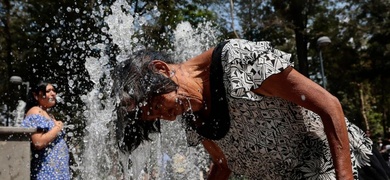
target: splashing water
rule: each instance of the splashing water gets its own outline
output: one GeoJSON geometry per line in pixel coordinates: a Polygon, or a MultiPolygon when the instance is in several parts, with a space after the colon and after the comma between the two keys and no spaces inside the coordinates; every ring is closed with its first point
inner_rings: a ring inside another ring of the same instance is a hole
{"type": "MultiPolygon", "coordinates": [[[[187,147],[185,132],[182,124],[178,121],[169,122],[165,121],[161,122],[161,134],[151,134],[153,141],[142,144],[130,154],[119,151],[115,137],[115,121],[116,115],[114,111],[114,99],[110,97],[111,90],[113,85],[110,77],[109,55],[101,53],[99,58],[87,58],[85,66],[89,73],[91,80],[94,84],[93,90],[86,95],[82,96],[82,100],[86,103],[87,108],[85,109],[84,114],[87,118],[84,141],[85,148],[81,158],[83,162],[79,162],[81,169],[80,179],[203,179],[207,176],[203,175],[207,170],[209,166],[209,157],[200,145],[196,147],[187,147]]],[[[102,30],[111,35],[112,40],[120,49],[120,53],[117,57],[118,62],[123,61],[124,57],[132,53],[132,50],[141,48],[143,47],[133,47],[140,39],[132,38],[137,26],[149,22],[146,17],[128,15],[121,10],[131,8],[125,1],[117,1],[111,7],[113,14],[104,19],[110,28],[102,30]]],[[[175,48],[174,53],[177,62],[196,56],[216,44],[216,33],[212,27],[211,23],[206,22],[198,27],[193,29],[189,23],[184,22],[178,25],[174,33],[174,43],[175,48]]],[[[97,44],[92,48],[104,50],[105,44],[97,44]]],[[[154,8],[151,13],[155,16],[159,15],[158,9],[154,8]]]]}
{"type": "Polygon", "coordinates": [[[12,125],[15,126],[19,127],[24,118],[24,111],[26,104],[27,103],[22,100],[18,100],[18,104],[16,108],[12,113],[14,118],[14,121],[12,122],[16,123],[12,125]]]}

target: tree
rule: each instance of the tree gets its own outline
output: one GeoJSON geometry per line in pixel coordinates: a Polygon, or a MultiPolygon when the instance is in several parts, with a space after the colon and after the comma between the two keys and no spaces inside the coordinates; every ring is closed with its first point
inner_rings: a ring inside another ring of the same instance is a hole
{"type": "Polygon", "coordinates": [[[293,52],[292,50],[295,49],[297,53],[298,61],[298,70],[307,77],[308,75],[308,70],[307,53],[308,55],[307,45],[310,39],[310,35],[308,31],[308,25],[310,18],[313,18],[315,12],[317,12],[319,3],[318,1],[284,1],[274,0],[270,1],[252,0],[240,0],[235,3],[239,8],[237,15],[240,17],[241,26],[243,30],[243,38],[251,40],[266,40],[270,41],[275,45],[284,51],[293,52]]]}
{"type": "Polygon", "coordinates": [[[383,134],[385,135],[389,133],[387,129],[389,126],[389,101],[390,97],[387,92],[389,92],[390,88],[389,83],[390,79],[388,73],[390,69],[390,33],[389,29],[390,25],[390,14],[388,10],[390,7],[390,2],[377,0],[373,1],[355,1],[350,5],[353,7],[362,7],[357,10],[357,16],[361,32],[364,31],[365,33],[360,33],[363,35],[361,39],[362,45],[360,49],[361,55],[360,60],[360,64],[365,65],[360,68],[358,76],[369,82],[370,86],[375,87],[371,89],[370,93],[372,93],[371,99],[372,103],[372,107],[376,107],[372,113],[376,115],[370,120],[374,122],[380,119],[382,120],[383,130],[383,134]]]}
{"type": "Polygon", "coordinates": [[[389,2],[375,1],[299,1],[295,0],[285,1],[274,0],[270,1],[250,0],[239,0],[234,3],[241,27],[242,38],[253,40],[269,40],[280,49],[290,52],[297,52],[298,64],[298,71],[318,82],[322,79],[316,77],[319,71],[319,67],[317,39],[322,36],[328,36],[333,40],[331,45],[323,49],[325,72],[329,83],[327,89],[341,100],[347,115],[352,122],[362,127],[366,127],[365,116],[374,134],[379,132],[376,118],[381,117],[385,118],[382,124],[386,130],[388,113],[388,96],[383,93],[388,91],[387,77],[384,73],[388,68],[388,32],[388,23],[389,13],[385,10],[389,8],[389,2]],[[307,57],[311,57],[309,62],[307,57]]]}

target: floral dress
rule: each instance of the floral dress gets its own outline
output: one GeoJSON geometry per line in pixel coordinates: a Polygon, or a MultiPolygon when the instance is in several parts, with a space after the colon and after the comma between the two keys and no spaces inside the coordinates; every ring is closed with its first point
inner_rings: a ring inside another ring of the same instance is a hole
{"type": "MultiPolygon", "coordinates": [[[[71,178],[69,168],[69,150],[64,138],[65,134],[63,130],[54,141],[50,143],[47,147],[41,150],[36,150],[32,147],[31,173],[31,180],[68,180],[71,178]]],[[[27,116],[22,123],[22,127],[35,128],[39,131],[47,132],[52,129],[55,125],[53,120],[45,118],[44,116],[36,114],[27,116]]]]}
{"type": "MultiPolygon", "coordinates": [[[[267,97],[255,94],[251,90],[258,88],[269,76],[279,73],[288,67],[293,66],[290,61],[291,55],[278,50],[271,47],[270,43],[265,41],[259,42],[253,42],[245,40],[232,39],[217,46],[214,51],[213,60],[221,62],[223,86],[226,93],[227,108],[230,119],[230,127],[226,135],[221,139],[213,141],[219,145],[227,159],[229,167],[232,171],[232,176],[241,179],[283,180],[288,179],[310,179],[314,180],[323,179],[329,180],[336,179],[329,146],[321,119],[318,115],[302,107],[282,99],[273,97],[267,97]]],[[[373,154],[372,142],[363,131],[346,120],[350,142],[351,158],[353,165],[353,174],[355,179],[364,179],[363,176],[381,177],[388,179],[382,166],[379,154],[373,154]],[[379,171],[371,167],[379,166],[379,171]],[[365,173],[363,169],[371,170],[365,173]],[[377,165],[372,165],[374,160],[377,165]],[[366,175],[372,173],[376,175],[366,175]]],[[[201,137],[189,130],[187,136],[190,145],[195,144],[201,137]]],[[[221,114],[225,112],[215,112],[212,105],[211,112],[221,114]]]]}

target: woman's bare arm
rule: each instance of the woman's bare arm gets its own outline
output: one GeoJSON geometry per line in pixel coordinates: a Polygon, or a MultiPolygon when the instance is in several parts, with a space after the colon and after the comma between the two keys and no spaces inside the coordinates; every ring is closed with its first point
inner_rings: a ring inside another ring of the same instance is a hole
{"type": "Polygon", "coordinates": [[[260,88],[258,88],[252,92],[269,96],[273,96],[282,98],[297,104],[314,112],[320,116],[323,122],[326,135],[329,143],[333,161],[335,168],[337,179],[341,179],[345,180],[349,179],[353,179],[351,159],[350,158],[350,150],[347,129],[342,108],[338,99],[320,86],[298,72],[291,67],[289,67],[280,73],[271,76],[264,81],[260,88]]]}
{"type": "MultiPolygon", "coordinates": [[[[40,150],[45,148],[49,144],[56,139],[56,138],[63,128],[63,123],[60,121],[58,121],[54,120],[55,124],[55,126],[50,130],[46,132],[37,132],[32,134],[31,137],[32,143],[35,149],[40,150]]],[[[42,111],[38,108],[32,108],[27,114],[27,115],[38,114],[43,115],[39,112],[42,111]]]]}
{"type": "Polygon", "coordinates": [[[212,140],[206,139],[201,142],[210,155],[212,159],[213,164],[211,166],[209,174],[207,179],[210,180],[226,180],[229,178],[231,171],[228,167],[227,165],[227,161],[222,151],[217,144],[215,144],[212,140]]]}

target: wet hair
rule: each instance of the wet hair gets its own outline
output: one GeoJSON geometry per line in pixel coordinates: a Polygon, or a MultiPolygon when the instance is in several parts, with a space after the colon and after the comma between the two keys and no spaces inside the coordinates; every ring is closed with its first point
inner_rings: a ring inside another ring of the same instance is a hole
{"type": "Polygon", "coordinates": [[[38,106],[39,104],[39,102],[35,99],[34,94],[37,95],[38,95],[40,91],[44,96],[46,93],[46,88],[48,84],[52,84],[51,83],[43,81],[39,81],[38,83],[32,85],[29,91],[25,108],[25,113],[27,113],[29,109],[30,109],[35,106],[38,106]]]}
{"type": "Polygon", "coordinates": [[[114,81],[113,94],[116,98],[115,103],[117,116],[116,127],[118,144],[121,150],[131,152],[139,146],[142,142],[151,140],[149,136],[150,133],[156,133],[160,132],[160,120],[145,120],[141,118],[141,114],[146,112],[142,112],[141,107],[150,102],[153,97],[177,90],[178,86],[174,81],[156,72],[150,64],[152,60],[161,60],[169,63],[173,63],[168,55],[163,53],[152,50],[141,50],[128,57],[127,59],[116,66],[113,73],[112,73],[114,81]]]}

